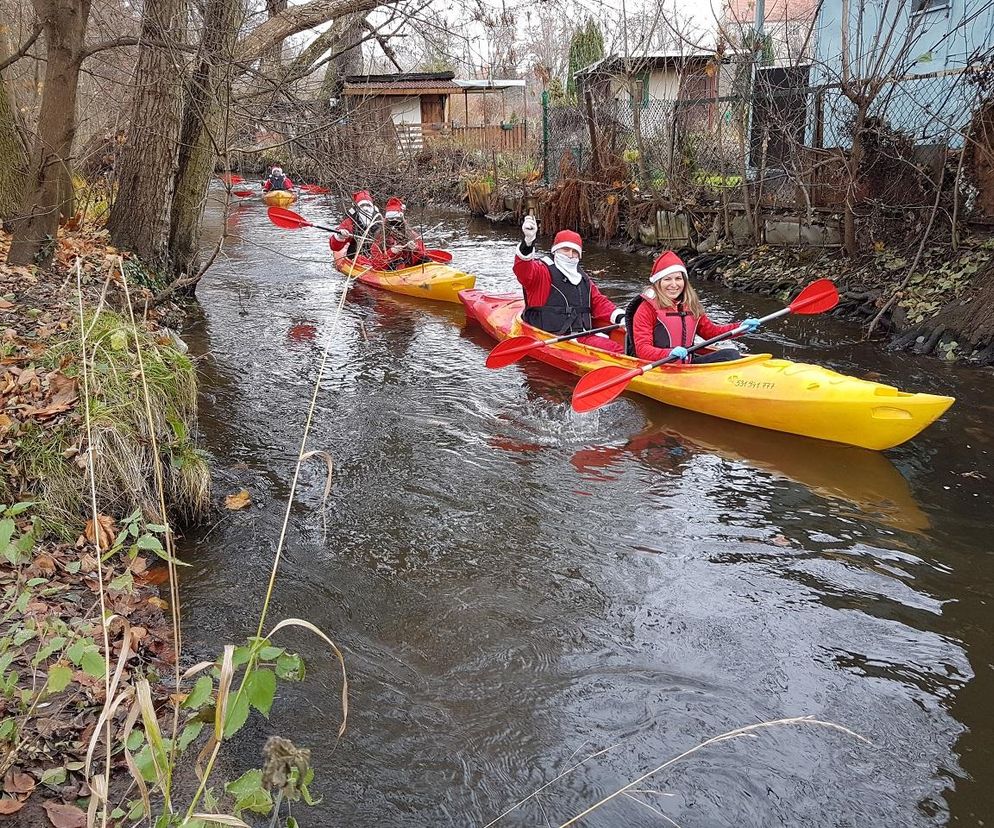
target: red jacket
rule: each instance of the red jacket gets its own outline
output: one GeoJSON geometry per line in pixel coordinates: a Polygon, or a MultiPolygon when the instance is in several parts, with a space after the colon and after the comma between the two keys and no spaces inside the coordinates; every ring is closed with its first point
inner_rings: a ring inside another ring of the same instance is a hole
{"type": "MultiPolygon", "coordinates": [[[[294,186],[292,181],[288,176],[284,176],[284,189],[291,190],[294,186]]],[[[262,187],[265,192],[269,191],[273,185],[271,179],[267,178],[263,183],[262,187]]]]}
{"type": "MultiPolygon", "coordinates": [[[[519,250],[516,254],[512,271],[523,288],[526,306],[540,306],[546,304],[551,291],[551,274],[547,265],[533,255],[525,258],[519,250]]],[[[617,322],[624,317],[624,310],[618,308],[611,300],[604,296],[591,279],[591,314],[594,325],[598,327],[617,322]]]]}
{"type": "Polygon", "coordinates": [[[632,336],[635,344],[636,356],[644,360],[653,361],[669,356],[672,348],[679,346],[690,348],[694,343],[695,334],[700,334],[706,340],[735,329],[739,323],[716,324],[705,315],[696,317],[688,313],[682,315],[682,306],[659,309],[652,299],[645,298],[636,309],[632,319],[632,336]],[[668,347],[660,347],[654,343],[658,324],[663,328],[661,338],[669,342],[668,347]]]}
{"type": "Polygon", "coordinates": [[[347,217],[333,230],[329,241],[332,251],[336,253],[343,251],[347,248],[354,235],[355,226],[351,218],[347,217]]]}

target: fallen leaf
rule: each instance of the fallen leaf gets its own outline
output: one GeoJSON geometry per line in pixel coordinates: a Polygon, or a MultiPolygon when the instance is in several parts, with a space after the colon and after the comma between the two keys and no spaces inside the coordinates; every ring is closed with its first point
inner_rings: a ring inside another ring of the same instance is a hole
{"type": "Polygon", "coordinates": [[[75,806],[47,800],[43,805],[50,821],[55,828],[86,828],[86,814],[75,806]]]}
{"type": "Polygon", "coordinates": [[[4,789],[7,793],[18,794],[30,793],[36,786],[36,782],[33,777],[16,768],[12,768],[4,778],[4,789]]]}
{"type": "Polygon", "coordinates": [[[78,384],[74,378],[69,378],[59,372],[55,372],[49,375],[49,387],[53,394],[52,398],[47,405],[32,412],[33,416],[38,419],[43,419],[68,410],[74,407],[78,399],[78,384]]]}
{"type": "Polygon", "coordinates": [[[251,499],[247,489],[243,489],[238,492],[225,497],[225,507],[230,510],[238,510],[246,507],[251,504],[251,499]]]}
{"type": "Polygon", "coordinates": [[[770,542],[777,546],[783,547],[787,547],[791,545],[791,541],[782,534],[778,534],[770,539],[770,542]]]}
{"type": "Polygon", "coordinates": [[[8,798],[0,798],[0,815],[10,815],[16,813],[24,806],[25,802],[16,799],[8,798]]]}
{"type": "Polygon", "coordinates": [[[94,530],[94,523],[92,519],[87,521],[85,529],[85,533],[86,539],[92,543],[96,543],[98,547],[101,551],[109,549],[112,546],[117,533],[114,523],[113,518],[103,514],[98,514],[97,519],[97,523],[99,535],[99,540],[94,530]]]}
{"type": "Polygon", "coordinates": [[[54,574],[56,570],[55,560],[49,553],[40,553],[34,560],[31,567],[41,575],[50,576],[54,574]]]}
{"type": "Polygon", "coordinates": [[[164,610],[168,608],[167,602],[160,598],[153,596],[147,599],[148,604],[161,610],[164,610]]]}
{"type": "Polygon", "coordinates": [[[6,310],[14,307],[14,304],[6,300],[0,299],[0,310],[6,310]]]}
{"type": "Polygon", "coordinates": [[[133,574],[142,574],[148,569],[148,563],[147,559],[141,556],[137,556],[131,563],[130,568],[133,574]]]}
{"type": "Polygon", "coordinates": [[[0,430],[4,430],[10,426],[14,422],[7,414],[0,412],[0,430]]]}

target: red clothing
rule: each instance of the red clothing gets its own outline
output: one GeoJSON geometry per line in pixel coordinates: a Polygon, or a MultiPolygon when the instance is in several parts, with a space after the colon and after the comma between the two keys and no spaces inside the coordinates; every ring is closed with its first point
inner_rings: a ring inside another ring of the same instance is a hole
{"type": "MultiPolygon", "coordinates": [[[[281,189],[290,190],[294,187],[292,180],[288,176],[284,176],[284,185],[281,189]]],[[[266,193],[273,187],[272,179],[268,178],[263,183],[263,189],[266,193]]]]}
{"type": "Polygon", "coordinates": [[[653,361],[670,356],[671,348],[679,346],[689,348],[693,345],[696,333],[707,339],[735,330],[739,323],[731,323],[720,325],[713,322],[705,315],[698,317],[688,314],[682,317],[678,315],[682,308],[659,308],[652,299],[644,298],[635,311],[632,321],[632,336],[635,344],[636,356],[644,360],[653,361]],[[669,337],[669,347],[658,347],[654,342],[657,323],[664,327],[669,337]]]}
{"type": "MultiPolygon", "coordinates": [[[[539,259],[522,257],[520,250],[515,257],[512,271],[523,288],[526,306],[541,306],[547,302],[550,294],[552,281],[549,267],[539,259]]],[[[624,311],[618,308],[611,300],[604,296],[591,279],[590,284],[590,295],[591,315],[594,327],[600,327],[620,321],[624,316],[624,311]]],[[[613,352],[623,353],[623,346],[606,337],[592,335],[578,338],[579,342],[613,352]]]]}
{"type": "MultiPolygon", "coordinates": [[[[378,270],[391,270],[412,267],[432,260],[425,253],[425,247],[422,240],[416,240],[415,248],[411,250],[406,248],[395,254],[390,252],[390,248],[395,245],[388,239],[383,247],[379,240],[372,245],[372,257],[378,270]]],[[[398,242],[396,246],[401,246],[403,242],[398,242]]]]}
{"type": "Polygon", "coordinates": [[[347,217],[339,223],[339,224],[332,233],[329,241],[331,249],[335,253],[345,250],[354,236],[355,227],[351,218],[347,217]]]}

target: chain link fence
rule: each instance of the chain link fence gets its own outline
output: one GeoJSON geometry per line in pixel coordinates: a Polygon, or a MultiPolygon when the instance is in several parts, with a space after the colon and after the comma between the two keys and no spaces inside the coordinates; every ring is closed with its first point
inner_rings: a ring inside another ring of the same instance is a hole
{"type": "Polygon", "coordinates": [[[975,71],[947,72],[903,78],[884,83],[869,105],[860,110],[838,85],[810,86],[807,66],[758,70],[750,95],[672,100],[646,99],[635,105],[627,99],[601,99],[545,105],[542,149],[545,179],[551,186],[564,174],[598,173],[604,182],[606,170],[681,205],[740,197],[743,185],[771,206],[838,208],[858,177],[857,201],[903,207],[930,205],[946,159],[963,147],[971,119],[984,103],[986,88],[975,71]]]}

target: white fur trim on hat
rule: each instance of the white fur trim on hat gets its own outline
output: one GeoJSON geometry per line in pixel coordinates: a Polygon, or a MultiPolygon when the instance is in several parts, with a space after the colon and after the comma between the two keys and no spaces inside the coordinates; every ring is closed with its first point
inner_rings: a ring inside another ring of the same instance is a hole
{"type": "Polygon", "coordinates": [[[649,280],[650,284],[654,284],[666,276],[675,273],[682,273],[686,278],[687,274],[687,268],[679,263],[665,268],[658,272],[651,275],[649,280]]]}
{"type": "Polygon", "coordinates": [[[384,213],[386,219],[404,218],[404,212],[400,211],[389,210],[384,213]]]}
{"type": "Polygon", "coordinates": [[[569,241],[565,241],[558,244],[554,244],[551,248],[551,252],[554,254],[558,249],[568,248],[576,251],[577,253],[582,255],[582,248],[574,242],[569,241]]]}

